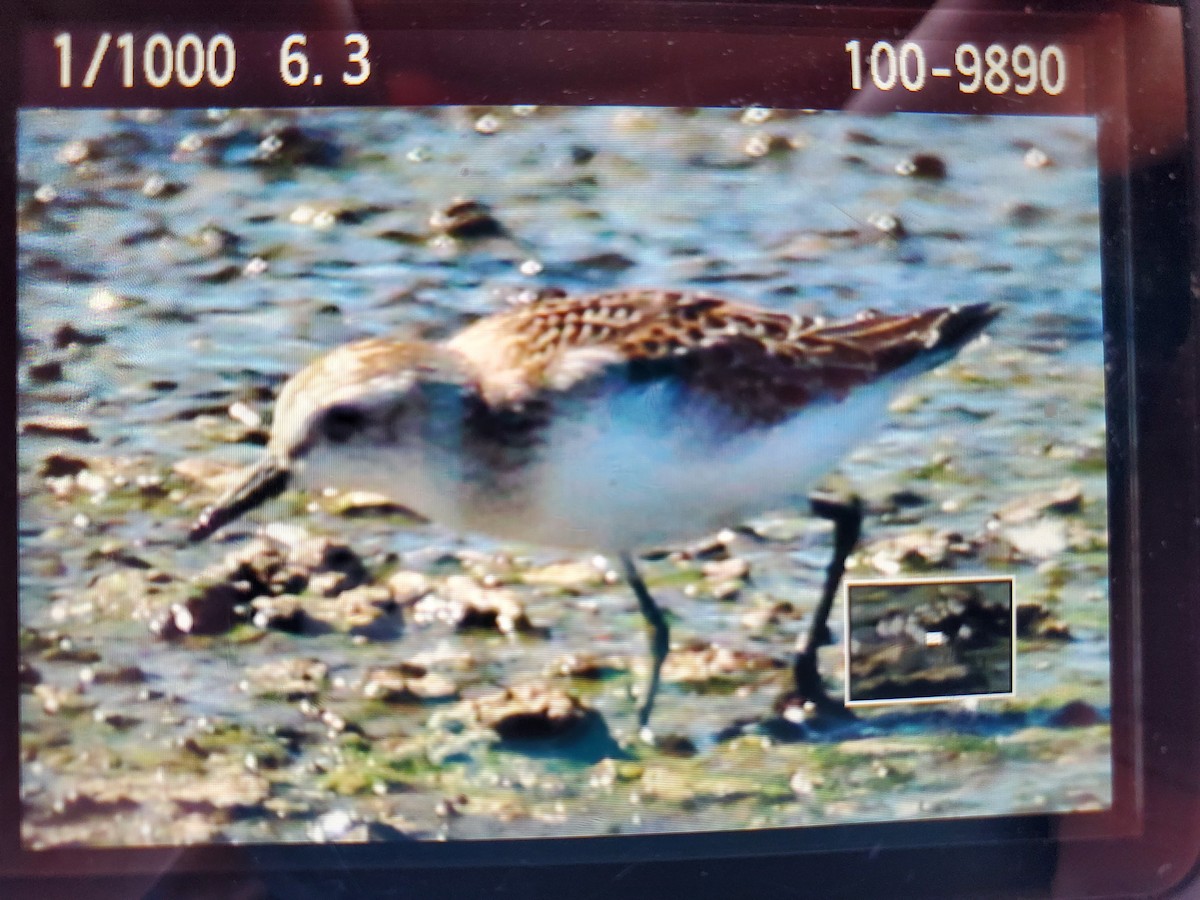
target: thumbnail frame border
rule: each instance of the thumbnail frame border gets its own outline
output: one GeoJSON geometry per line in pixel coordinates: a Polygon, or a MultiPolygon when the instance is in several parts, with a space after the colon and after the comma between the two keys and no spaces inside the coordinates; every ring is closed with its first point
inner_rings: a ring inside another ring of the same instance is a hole
{"type": "Polygon", "coordinates": [[[956,702],[972,703],[976,701],[1015,697],[1017,693],[1017,578],[1012,575],[983,575],[975,577],[965,575],[947,578],[929,577],[894,577],[874,579],[848,578],[843,580],[843,618],[844,622],[843,661],[845,667],[844,688],[844,704],[848,707],[869,707],[956,702]],[[1001,583],[1009,583],[1012,608],[1010,619],[1010,642],[1011,688],[1008,692],[952,695],[875,700],[855,700],[851,698],[851,680],[850,675],[851,647],[850,590],[856,587],[900,587],[927,584],[958,584],[1001,583]]]}

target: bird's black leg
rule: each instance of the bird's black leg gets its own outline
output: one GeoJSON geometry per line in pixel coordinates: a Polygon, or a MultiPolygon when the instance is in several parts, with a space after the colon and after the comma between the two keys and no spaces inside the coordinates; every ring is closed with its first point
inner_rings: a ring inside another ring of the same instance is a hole
{"type": "Polygon", "coordinates": [[[662,612],[649,592],[632,559],[626,552],[620,556],[625,577],[637,598],[640,610],[649,627],[649,639],[652,658],[652,667],[646,692],[638,714],[639,731],[644,737],[649,734],[649,722],[659,685],[661,669],[669,649],[669,626],[662,612]]]}
{"type": "Polygon", "coordinates": [[[817,656],[820,647],[831,642],[832,638],[828,625],[828,618],[845,569],[846,559],[860,538],[863,517],[862,502],[857,496],[840,499],[815,494],[810,500],[812,514],[831,520],[834,525],[834,553],[827,570],[823,590],[808,632],[796,655],[793,667],[796,695],[802,701],[811,702],[822,713],[844,715],[849,713],[842,704],[828,695],[818,669],[817,656]]]}

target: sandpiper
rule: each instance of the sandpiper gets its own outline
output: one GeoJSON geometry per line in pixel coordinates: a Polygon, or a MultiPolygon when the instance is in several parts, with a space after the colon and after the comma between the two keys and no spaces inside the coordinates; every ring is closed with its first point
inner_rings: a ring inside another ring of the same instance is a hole
{"type": "MultiPolygon", "coordinates": [[[[948,360],[997,315],[990,304],[938,307],[899,316],[866,311],[839,322],[767,311],[702,293],[629,290],[583,296],[546,298],[481,319],[442,344],[377,338],[341,346],[319,358],[286,382],[278,398],[267,451],[236,487],[203,512],[189,535],[198,541],[289,487],[372,491],[451,528],[534,544],[608,553],[618,558],[649,628],[652,666],[638,714],[639,730],[647,731],[670,638],[667,622],[636,569],[635,552],[710,534],[753,515],[792,504],[883,421],[890,398],[904,382],[948,360]]],[[[859,502],[813,498],[812,512],[834,521],[834,551],[820,599],[793,668],[797,696],[829,712],[841,708],[825,692],[816,664],[817,648],[830,639],[826,623],[846,559],[858,538],[863,514],[859,502]]]]}

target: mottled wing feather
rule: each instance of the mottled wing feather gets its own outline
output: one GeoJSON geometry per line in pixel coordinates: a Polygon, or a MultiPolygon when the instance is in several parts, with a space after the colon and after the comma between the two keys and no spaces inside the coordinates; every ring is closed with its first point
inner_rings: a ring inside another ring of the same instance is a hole
{"type": "Polygon", "coordinates": [[[633,354],[636,337],[664,327],[677,316],[697,316],[708,305],[723,303],[714,298],[659,291],[627,291],[595,295],[544,299],[481,320],[457,334],[448,345],[472,361],[480,375],[485,393],[491,402],[516,402],[544,387],[565,388],[615,364],[622,364],[633,354]]]}
{"type": "Polygon", "coordinates": [[[687,390],[725,407],[731,418],[750,425],[780,422],[815,400],[839,400],[854,388],[894,371],[929,351],[963,342],[995,314],[985,306],[931,309],[915,314],[895,316],[867,311],[850,320],[831,322],[752,308],[705,294],[658,291],[626,291],[603,294],[542,300],[480,322],[456,336],[449,345],[472,361],[479,375],[483,395],[491,405],[519,405],[533,401],[549,389],[560,391],[598,376],[621,372],[636,382],[674,376],[687,390]]]}

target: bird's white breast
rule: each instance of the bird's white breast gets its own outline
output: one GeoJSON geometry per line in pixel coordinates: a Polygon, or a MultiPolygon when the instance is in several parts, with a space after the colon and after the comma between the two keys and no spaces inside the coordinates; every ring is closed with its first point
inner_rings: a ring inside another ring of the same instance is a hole
{"type": "Polygon", "coordinates": [[[735,432],[712,405],[680,402],[670,386],[662,382],[609,389],[570,416],[553,424],[530,481],[526,515],[477,523],[497,535],[539,544],[610,552],[666,544],[700,536],[734,524],[753,514],[793,504],[882,422],[892,390],[888,382],[861,388],[841,403],[817,403],[778,425],[735,432]]]}

